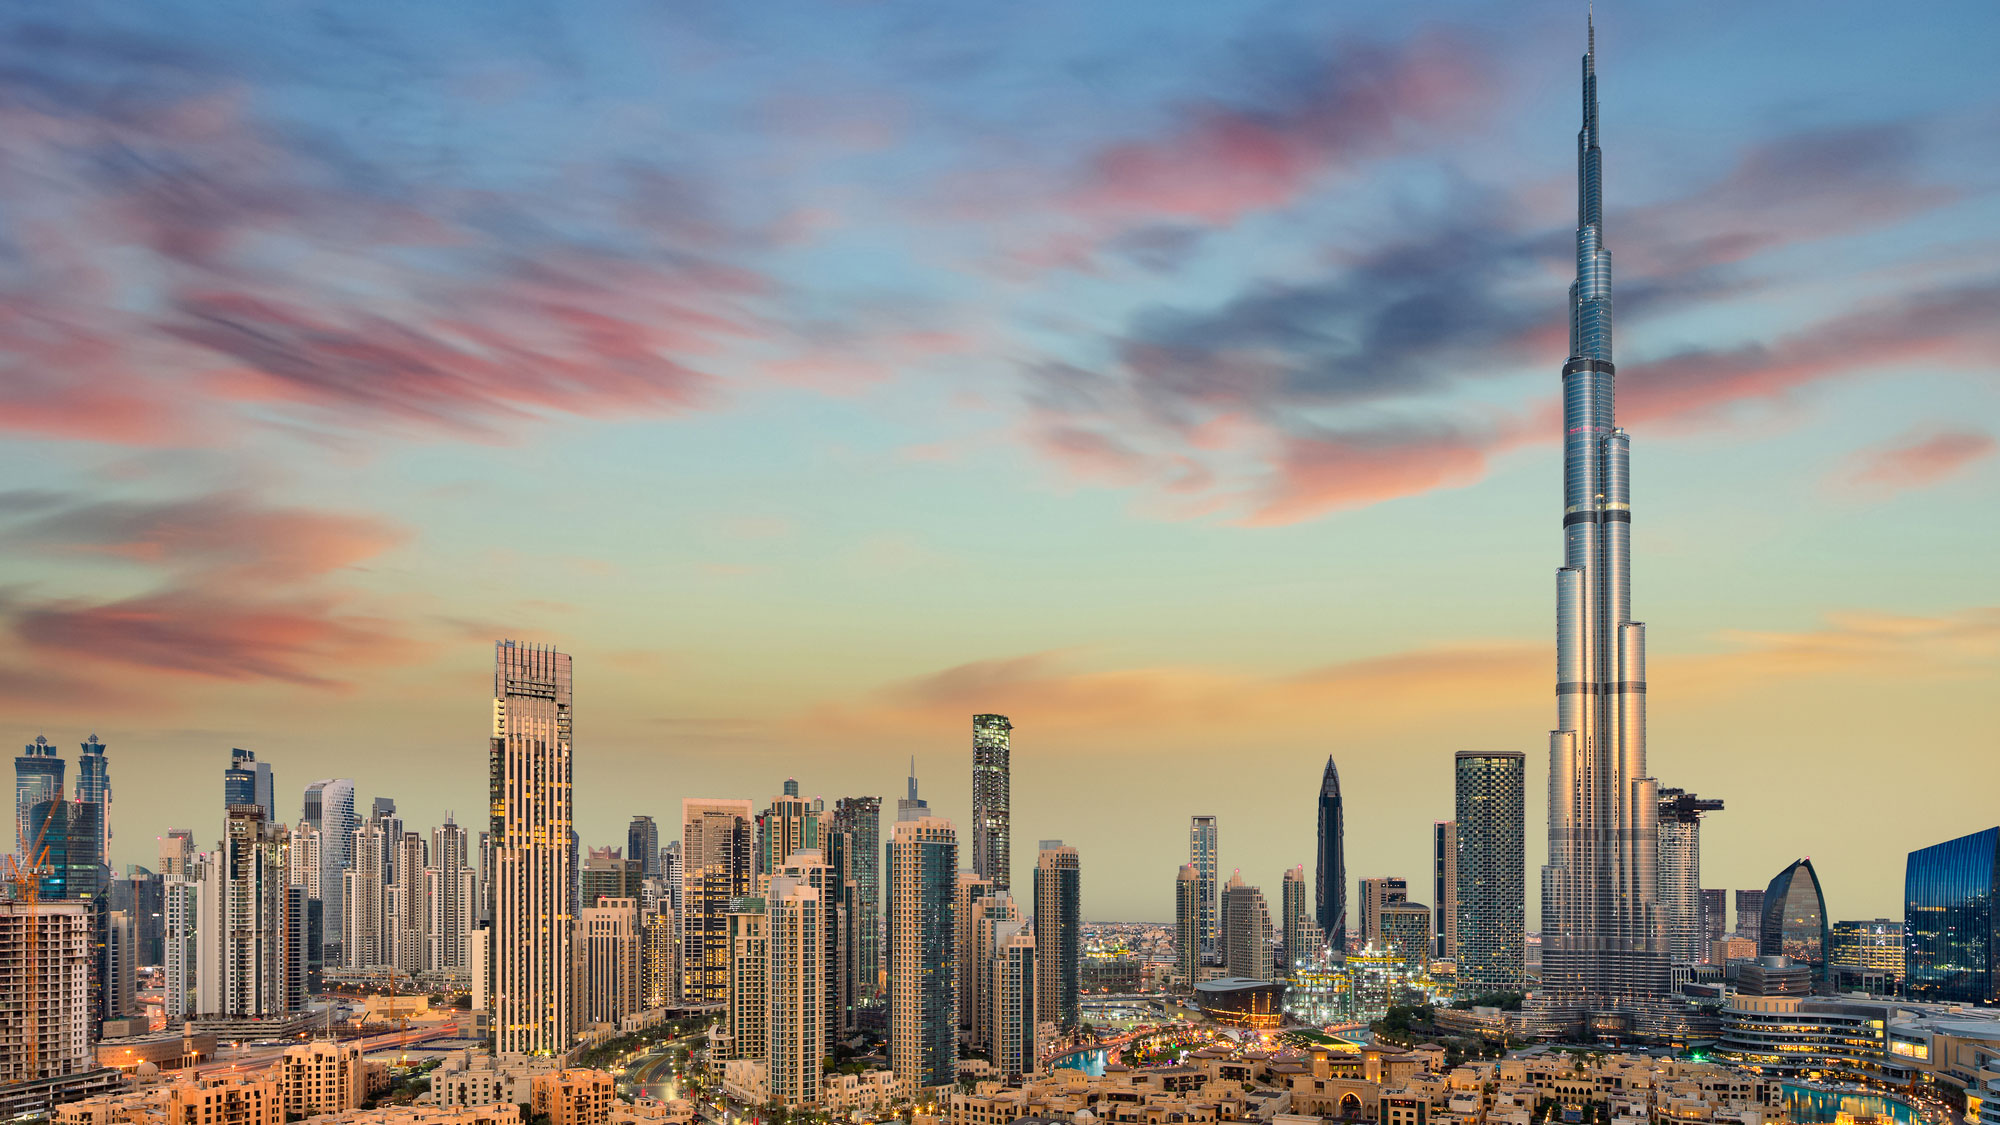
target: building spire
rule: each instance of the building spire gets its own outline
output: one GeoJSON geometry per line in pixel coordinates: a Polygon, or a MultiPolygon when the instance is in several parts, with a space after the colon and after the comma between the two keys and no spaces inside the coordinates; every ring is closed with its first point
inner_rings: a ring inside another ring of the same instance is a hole
{"type": "Polygon", "coordinates": [[[1594,0],[1589,0],[1587,7],[1587,54],[1594,57],[1594,0]]]}

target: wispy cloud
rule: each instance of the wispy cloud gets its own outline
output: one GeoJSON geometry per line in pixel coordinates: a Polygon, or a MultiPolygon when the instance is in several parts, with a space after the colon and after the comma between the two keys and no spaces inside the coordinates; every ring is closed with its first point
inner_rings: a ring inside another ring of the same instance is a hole
{"type": "Polygon", "coordinates": [[[1856,452],[1827,482],[1839,490],[1874,496],[1885,496],[1927,487],[1959,475],[1974,464],[1994,454],[1996,439],[1988,432],[1958,428],[1934,427],[1909,433],[1889,443],[1856,452]]]}

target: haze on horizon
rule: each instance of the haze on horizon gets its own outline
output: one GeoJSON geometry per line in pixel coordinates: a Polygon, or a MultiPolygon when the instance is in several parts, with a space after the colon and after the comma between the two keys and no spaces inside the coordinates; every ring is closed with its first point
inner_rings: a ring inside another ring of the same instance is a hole
{"type": "MultiPolygon", "coordinates": [[[[168,827],[219,835],[221,771],[234,745],[273,763],[286,816],[309,780],[346,775],[420,825],[482,807],[493,640],[551,642],[576,659],[577,810],[584,844],[623,844],[626,819],[650,813],[670,838],[683,796],[769,797],[794,775],[808,795],[899,794],[910,753],[934,809],[965,822],[973,713],[1012,717],[1014,839],[1078,845],[1087,918],[1167,919],[1191,813],[1221,817],[1221,863],[1274,895],[1283,869],[1311,861],[1319,769],[1334,754],[1347,798],[1349,877],[1399,873],[1427,889],[1431,821],[1450,816],[1454,750],[1525,750],[1530,901],[1542,853],[1561,492],[1555,404],[1570,264],[1581,4],[1487,2],[1409,6],[1044,4],[948,12],[917,4],[731,7],[26,5],[0,17],[0,630],[0,713],[12,740],[110,744],[115,864],[148,863],[168,827]]],[[[1834,918],[1899,917],[1905,852],[1995,823],[1986,789],[2000,717],[2000,521],[2000,166],[1992,4],[1721,4],[1604,4],[1597,19],[1610,243],[1616,253],[1620,422],[1634,433],[1634,615],[1649,624],[1651,762],[1661,781],[1728,802],[1705,827],[1705,884],[1755,888],[1800,854],[1815,858],[1834,918]]]]}

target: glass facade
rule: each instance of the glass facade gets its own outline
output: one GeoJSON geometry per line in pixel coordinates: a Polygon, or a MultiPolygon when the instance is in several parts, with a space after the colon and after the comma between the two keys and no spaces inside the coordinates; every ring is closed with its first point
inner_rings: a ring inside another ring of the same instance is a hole
{"type": "Polygon", "coordinates": [[[1318,830],[1316,922],[1330,949],[1337,953],[1345,949],[1346,893],[1344,854],[1344,813],[1338,771],[1330,755],[1323,773],[1322,786],[1318,801],[1318,830]]]}
{"type": "Polygon", "coordinates": [[[2000,827],[1996,827],[1909,853],[1906,869],[1904,944],[1905,989],[1911,999],[1990,1004],[2000,1000],[2000,981],[1996,981],[1996,892],[2000,892],[2000,827]]]}
{"type": "Polygon", "coordinates": [[[1823,991],[1827,983],[1827,952],[1830,945],[1830,934],[1823,894],[1810,858],[1802,858],[1781,871],[1765,889],[1758,951],[1760,956],[1783,955],[1811,966],[1815,991],[1823,991]]]}
{"type": "Polygon", "coordinates": [[[1524,977],[1524,829],[1525,755],[1519,752],[1459,752],[1455,757],[1456,803],[1456,925],[1458,993],[1462,998],[1521,989],[1524,977]]]}

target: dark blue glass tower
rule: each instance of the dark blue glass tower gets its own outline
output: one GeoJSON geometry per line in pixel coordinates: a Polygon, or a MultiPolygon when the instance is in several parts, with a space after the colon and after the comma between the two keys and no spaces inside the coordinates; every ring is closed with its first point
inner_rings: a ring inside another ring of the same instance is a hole
{"type": "Polygon", "coordinates": [[[1344,950],[1347,907],[1344,853],[1344,815],[1339,777],[1333,758],[1329,756],[1324,771],[1318,802],[1318,833],[1316,911],[1316,923],[1329,948],[1337,954],[1344,950]]]}
{"type": "Polygon", "coordinates": [[[1820,884],[1810,858],[1802,858],[1782,870],[1767,886],[1764,897],[1758,952],[1760,956],[1783,955],[1812,966],[1815,990],[1824,991],[1827,983],[1827,956],[1830,945],[1830,925],[1820,884]]]}
{"type": "Polygon", "coordinates": [[[2000,826],[1909,853],[1906,867],[1905,962],[1905,990],[1910,999],[1987,1004],[2000,1002],[2000,912],[1995,909],[1996,898],[2000,898],[2000,826]]]}

